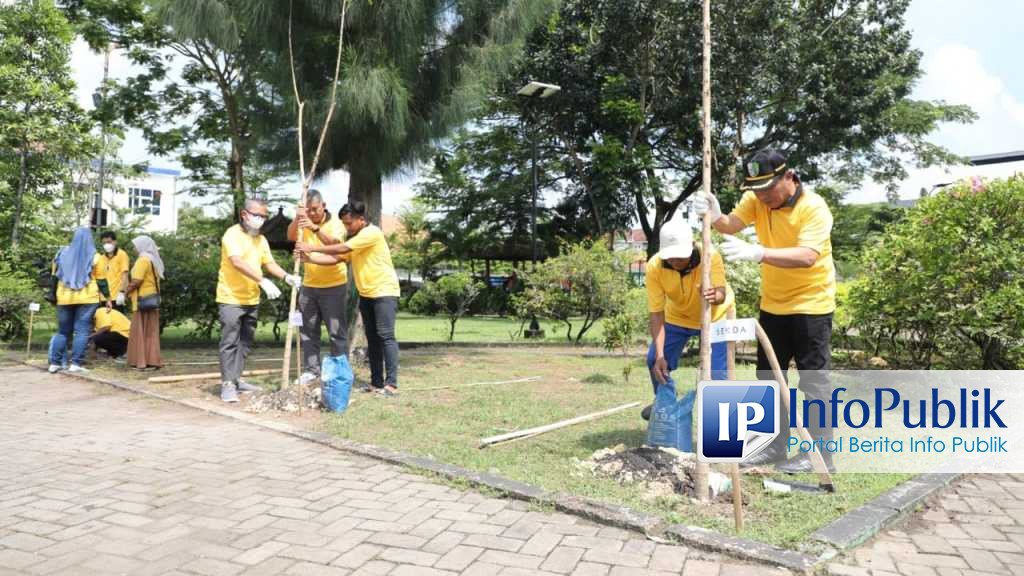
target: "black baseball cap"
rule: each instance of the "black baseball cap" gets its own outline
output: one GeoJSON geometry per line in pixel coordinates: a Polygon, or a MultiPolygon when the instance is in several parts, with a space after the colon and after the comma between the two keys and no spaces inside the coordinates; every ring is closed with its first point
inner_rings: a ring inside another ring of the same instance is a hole
{"type": "Polygon", "coordinates": [[[775,184],[787,171],[787,158],[785,154],[773,148],[764,148],[749,156],[743,165],[744,177],[744,182],[741,189],[757,191],[769,188],[775,184]]]}

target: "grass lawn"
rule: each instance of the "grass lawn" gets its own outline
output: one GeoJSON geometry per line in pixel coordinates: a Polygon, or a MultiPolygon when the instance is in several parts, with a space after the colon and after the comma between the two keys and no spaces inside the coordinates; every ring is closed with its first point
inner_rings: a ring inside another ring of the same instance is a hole
{"type": "MultiPolygon", "coordinates": [[[[418,348],[401,351],[400,396],[391,400],[353,392],[354,403],[344,415],[305,412],[301,418],[281,415],[297,424],[358,441],[411,452],[467,468],[491,472],[556,491],[565,491],[601,500],[618,503],[661,516],[669,522],[683,522],[732,533],[732,504],[697,505],[679,498],[648,499],[640,489],[590,474],[576,465],[597,450],[622,443],[631,448],[643,443],[647,427],[636,409],[528,439],[481,449],[476,447],[482,437],[545,424],[635,401],[647,403],[653,396],[642,356],[633,357],[629,383],[623,380],[623,358],[583,356],[595,348],[548,347],[418,348]],[[536,382],[417,392],[428,387],[526,378],[540,375],[536,382]]],[[[744,536],[792,548],[804,543],[811,532],[905,479],[911,475],[845,474],[836,475],[837,494],[825,495],[764,493],[759,477],[747,476],[744,484],[747,520],[744,536]]],[[[166,366],[158,375],[216,370],[216,345],[187,346],[182,329],[169,329],[164,336],[166,366]]],[[[152,373],[139,373],[102,361],[93,364],[97,374],[212,403],[218,403],[216,382],[151,385],[144,380],[152,373]]],[[[400,340],[443,340],[444,319],[401,316],[398,324],[400,340]]],[[[500,331],[514,322],[510,320],[476,318],[463,320],[464,337],[483,342],[509,341],[500,331]]],[[[281,358],[267,326],[261,328],[258,345],[251,359],[281,358]]],[[[697,374],[691,357],[673,375],[682,388],[692,386],[697,374]]],[[[35,362],[45,362],[44,350],[50,331],[36,331],[35,362]]],[[[276,368],[280,363],[251,361],[248,368],[276,368]]],[[[738,366],[738,378],[754,378],[751,366],[738,366]]],[[[366,365],[356,365],[357,382],[369,379],[366,365]]],[[[276,387],[279,376],[257,379],[268,388],[276,387]]],[[[815,477],[788,478],[815,484],[815,477]]]]}

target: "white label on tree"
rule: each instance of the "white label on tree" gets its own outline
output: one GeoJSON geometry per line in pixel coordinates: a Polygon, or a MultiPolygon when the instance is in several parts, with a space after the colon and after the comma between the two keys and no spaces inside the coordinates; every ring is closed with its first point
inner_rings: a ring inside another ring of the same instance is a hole
{"type": "Polygon", "coordinates": [[[294,326],[299,327],[303,326],[303,320],[302,315],[300,311],[290,312],[289,321],[290,325],[294,326]]]}
{"type": "Polygon", "coordinates": [[[29,311],[32,312],[39,312],[40,310],[40,304],[35,302],[33,302],[29,304],[29,311]]]}
{"type": "Polygon", "coordinates": [[[720,342],[731,341],[756,340],[755,323],[753,318],[744,318],[746,319],[727,320],[723,320],[713,323],[710,328],[711,335],[709,340],[712,344],[720,342]]]}

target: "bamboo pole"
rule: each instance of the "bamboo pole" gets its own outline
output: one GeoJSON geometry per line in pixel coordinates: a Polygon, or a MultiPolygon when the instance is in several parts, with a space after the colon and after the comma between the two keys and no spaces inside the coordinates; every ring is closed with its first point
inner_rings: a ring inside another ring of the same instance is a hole
{"type": "Polygon", "coordinates": [[[35,313],[35,310],[30,308],[30,318],[28,328],[28,332],[26,344],[25,355],[25,359],[28,360],[30,356],[30,352],[35,313]]]}
{"type": "MultiPolygon", "coordinates": [[[[308,171],[305,166],[304,151],[303,128],[304,121],[303,116],[305,102],[302,99],[298,88],[294,58],[293,41],[293,2],[289,1],[288,36],[288,48],[293,90],[297,106],[297,129],[301,191],[299,206],[304,209],[308,190],[313,180],[326,137],[336,106],[336,94],[340,72],[340,67],[343,50],[344,29],[348,0],[340,0],[340,6],[338,47],[329,107],[320,136],[314,157],[308,171]]],[[[294,328],[289,320],[286,336],[286,346],[282,363],[282,371],[281,390],[287,389],[290,383],[290,361],[292,337],[294,328]]],[[[293,286],[290,292],[289,317],[296,310],[298,288],[293,286]]],[[[294,258],[293,275],[300,275],[300,259],[294,258]]]]}
{"type": "Polygon", "coordinates": [[[486,438],[480,440],[479,448],[484,448],[491,445],[512,440],[522,439],[539,435],[554,430],[594,420],[626,410],[640,406],[640,402],[632,402],[614,408],[569,419],[546,425],[517,431],[486,438]]]}
{"type": "MultiPolygon", "coordinates": [[[[771,343],[759,322],[755,319],[755,330],[757,338],[769,361],[774,376],[780,387],[780,409],[789,413],[790,408],[789,399],[789,388],[774,351],[771,343]]],[[[819,478],[819,486],[830,492],[834,492],[834,483],[831,475],[820,452],[812,450],[809,454],[810,461],[819,478]]],[[[791,426],[796,426],[797,434],[802,441],[813,442],[812,438],[805,428],[799,423],[790,422],[791,426]]]]}
{"type": "MultiPolygon", "coordinates": [[[[220,378],[221,374],[218,372],[212,372],[208,373],[202,373],[147,378],[149,383],[168,383],[201,380],[210,380],[220,378]]],[[[242,372],[242,376],[256,376],[272,374],[281,371],[277,369],[259,369],[257,370],[250,370],[242,372]]]]}
{"type": "MultiPolygon", "coordinates": [[[[742,480],[738,463],[733,463],[729,465],[729,470],[732,481],[733,490],[732,492],[735,530],[742,533],[743,527],[742,486],[741,482],[742,480]]],[[[732,381],[736,379],[735,370],[736,341],[729,341],[727,344],[727,380],[732,381]]],[[[727,312],[726,316],[728,320],[735,320],[736,315],[735,306],[733,306],[727,312]]]]}
{"type": "MultiPolygon", "coordinates": [[[[703,161],[702,171],[703,185],[703,194],[711,195],[711,134],[710,130],[711,116],[711,77],[710,0],[703,0],[703,68],[702,91],[703,161]]],[[[700,349],[700,377],[702,381],[711,379],[711,360],[710,341],[711,305],[701,297],[702,307],[700,349]]],[[[702,225],[702,289],[711,287],[710,271],[711,267],[711,232],[710,212],[704,214],[702,225]]],[[[695,468],[695,492],[699,501],[704,502],[709,501],[708,473],[709,465],[698,461],[695,468]]]]}

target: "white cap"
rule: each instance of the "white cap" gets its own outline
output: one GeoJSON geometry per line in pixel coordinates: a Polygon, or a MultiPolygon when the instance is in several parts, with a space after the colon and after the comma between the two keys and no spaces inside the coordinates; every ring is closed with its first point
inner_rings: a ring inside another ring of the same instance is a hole
{"type": "Polygon", "coordinates": [[[688,258],[692,255],[693,247],[693,232],[687,221],[679,217],[663,223],[659,234],[660,248],[658,255],[663,261],[672,258],[688,258]]]}

